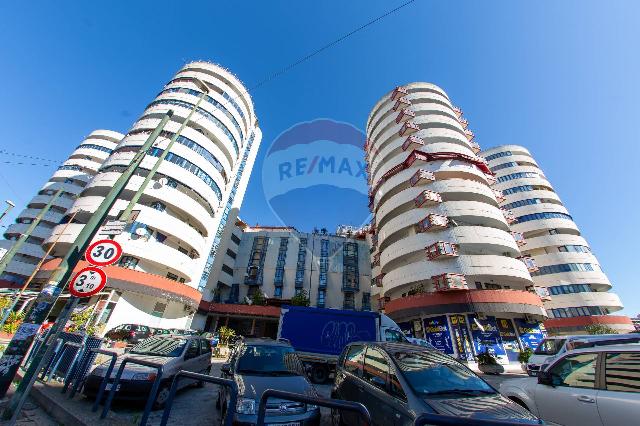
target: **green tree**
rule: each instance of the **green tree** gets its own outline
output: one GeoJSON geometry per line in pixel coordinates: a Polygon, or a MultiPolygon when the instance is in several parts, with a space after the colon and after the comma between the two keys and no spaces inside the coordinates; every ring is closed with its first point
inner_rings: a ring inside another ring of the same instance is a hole
{"type": "Polygon", "coordinates": [[[526,346],[519,354],[518,357],[518,361],[523,364],[526,364],[533,353],[533,351],[530,347],[526,346]]]}
{"type": "Polygon", "coordinates": [[[251,296],[252,304],[261,306],[266,305],[266,298],[265,298],[263,293],[259,291],[255,291],[251,296]]]}
{"type": "Polygon", "coordinates": [[[298,294],[291,298],[291,305],[298,306],[309,306],[310,302],[310,301],[305,290],[301,290],[298,294]]]}
{"type": "Polygon", "coordinates": [[[12,299],[8,296],[4,296],[0,297],[0,310],[3,310],[10,307],[12,303],[12,299]]]}
{"type": "Polygon", "coordinates": [[[618,332],[614,329],[608,326],[601,324],[593,324],[585,327],[586,332],[591,335],[612,334],[618,334],[618,332]]]}
{"type": "Polygon", "coordinates": [[[8,317],[3,327],[3,331],[7,333],[12,334],[16,332],[23,320],[25,316],[25,312],[11,312],[8,317]]]}
{"type": "Polygon", "coordinates": [[[228,344],[229,340],[236,335],[236,331],[226,326],[223,326],[218,329],[218,331],[220,342],[220,343],[225,345],[228,344]]]}

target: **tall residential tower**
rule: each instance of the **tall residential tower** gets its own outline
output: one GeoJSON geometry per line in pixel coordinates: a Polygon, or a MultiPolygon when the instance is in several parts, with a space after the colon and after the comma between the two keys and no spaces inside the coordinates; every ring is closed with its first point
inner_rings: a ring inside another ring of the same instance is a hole
{"type": "Polygon", "coordinates": [[[544,324],[550,332],[574,334],[583,332],[588,324],[604,324],[621,331],[628,332],[634,329],[628,317],[608,314],[621,310],[623,306],[618,296],[610,292],[611,284],[571,216],[548,180],[527,149],[516,145],[503,145],[481,152],[498,179],[492,187],[502,193],[501,208],[509,211],[514,218],[511,228],[516,234],[522,253],[534,260],[539,269],[531,274],[536,285],[545,289],[549,296],[544,305],[550,318],[544,324]]]}
{"type": "Polygon", "coordinates": [[[523,346],[532,346],[541,335],[538,325],[546,316],[541,300],[534,291],[532,279],[508,224],[510,218],[501,210],[491,185],[494,178],[485,161],[476,155],[480,150],[459,109],[455,108],[444,91],[433,84],[418,82],[399,87],[387,94],[373,107],[367,123],[366,161],[368,166],[371,208],[374,215],[372,243],[373,280],[380,306],[410,334],[427,339],[443,351],[468,361],[486,350],[492,351],[502,363],[517,362],[518,353],[523,346]]]}
{"type": "MultiPolygon", "coordinates": [[[[126,206],[177,130],[195,105],[205,85],[208,93],[183,131],[134,208],[135,218],[126,231],[114,238],[123,246],[124,253],[118,264],[105,268],[109,279],[106,294],[102,296],[99,318],[110,328],[123,323],[136,323],[151,326],[183,328],[189,327],[210,275],[221,266],[221,257],[216,254],[226,251],[228,224],[234,224],[262,137],[251,99],[240,80],[223,67],[207,62],[193,62],[184,66],[145,109],[140,117],[102,165],[98,173],[82,191],[63,221],[73,212],[80,211],[55,248],[54,255],[62,256],[123,171],[168,110],[173,110],[174,114],[111,211],[110,218],[116,218],[126,206]]],[[[51,244],[64,227],[63,223],[56,227],[44,246],[51,244]]],[[[59,260],[51,260],[43,268],[50,271],[58,264],[59,260]]]]}

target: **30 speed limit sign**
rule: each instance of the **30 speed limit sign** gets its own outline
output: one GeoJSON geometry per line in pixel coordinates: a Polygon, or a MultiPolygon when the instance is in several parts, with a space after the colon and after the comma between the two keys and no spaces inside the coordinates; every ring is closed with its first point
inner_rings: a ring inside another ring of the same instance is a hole
{"type": "Polygon", "coordinates": [[[75,275],[70,284],[69,291],[73,296],[80,297],[89,297],[94,295],[101,291],[105,286],[107,281],[107,277],[104,271],[96,267],[91,266],[81,270],[75,275]]]}
{"type": "Polygon", "coordinates": [[[86,249],[85,256],[86,260],[93,265],[98,266],[105,266],[110,265],[118,261],[118,260],[122,254],[122,247],[115,240],[103,239],[105,240],[100,240],[93,243],[86,249]]]}

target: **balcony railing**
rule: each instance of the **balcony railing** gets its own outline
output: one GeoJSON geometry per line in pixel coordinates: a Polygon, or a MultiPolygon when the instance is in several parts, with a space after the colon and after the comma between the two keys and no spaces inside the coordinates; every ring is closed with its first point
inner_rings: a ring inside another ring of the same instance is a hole
{"type": "Polygon", "coordinates": [[[405,141],[402,146],[402,148],[405,152],[408,149],[416,149],[421,147],[425,144],[424,143],[423,139],[413,135],[410,135],[405,141]]]}
{"type": "Polygon", "coordinates": [[[408,90],[401,86],[397,86],[391,94],[390,98],[391,100],[395,100],[401,97],[405,96],[409,94],[408,90]]]}
{"type": "Polygon", "coordinates": [[[458,107],[454,106],[452,108],[454,112],[458,117],[459,118],[463,115],[463,111],[458,107]]]}
{"type": "Polygon", "coordinates": [[[476,154],[481,151],[481,148],[479,144],[475,142],[471,141],[470,144],[472,151],[476,154]]]}
{"type": "Polygon", "coordinates": [[[415,207],[432,206],[441,203],[442,201],[441,195],[437,192],[429,190],[424,190],[414,199],[415,207]]]}
{"type": "Polygon", "coordinates": [[[523,234],[519,232],[511,232],[511,234],[516,242],[517,245],[519,246],[523,246],[527,244],[523,234]]]}
{"type": "Polygon", "coordinates": [[[378,253],[373,256],[373,260],[372,265],[375,266],[380,266],[380,253],[378,253]]]}
{"type": "Polygon", "coordinates": [[[401,109],[405,108],[411,105],[411,102],[405,97],[402,97],[398,98],[393,108],[393,111],[397,111],[401,109]]]}
{"type": "Polygon", "coordinates": [[[418,126],[416,124],[409,120],[410,121],[405,121],[400,130],[399,131],[399,136],[403,137],[403,136],[407,135],[407,136],[412,134],[420,130],[418,126]]]}
{"type": "Polygon", "coordinates": [[[386,274],[382,273],[374,278],[374,282],[377,287],[382,287],[383,281],[383,279],[385,275],[386,274]]]}
{"type": "Polygon", "coordinates": [[[429,260],[433,260],[444,257],[454,257],[458,256],[458,245],[450,242],[439,241],[425,248],[426,253],[429,260]]]}
{"type": "Polygon", "coordinates": [[[417,232],[424,232],[442,229],[447,228],[448,224],[448,217],[442,215],[434,214],[430,214],[422,220],[416,224],[416,228],[417,232]]]}
{"type": "Polygon", "coordinates": [[[410,179],[411,186],[423,185],[431,182],[435,181],[435,175],[431,172],[423,169],[419,169],[410,179]]]}
{"type": "Polygon", "coordinates": [[[398,123],[404,122],[412,118],[415,118],[415,112],[408,108],[403,108],[398,114],[395,120],[396,124],[400,124],[398,123]]]}
{"type": "Polygon", "coordinates": [[[506,210],[501,208],[500,210],[502,211],[504,217],[508,224],[512,224],[516,222],[517,222],[517,220],[513,212],[509,210],[506,210]]]}
{"type": "Polygon", "coordinates": [[[387,297],[380,297],[378,300],[378,304],[379,310],[383,310],[385,306],[386,303],[390,301],[390,297],[386,296],[387,297]]]}
{"type": "Polygon", "coordinates": [[[468,125],[468,120],[461,118],[459,118],[459,121],[463,128],[463,129],[467,129],[468,125]]]}
{"type": "Polygon", "coordinates": [[[464,132],[469,142],[470,142],[474,139],[475,135],[474,132],[469,129],[465,129],[464,132]]]}
{"type": "Polygon", "coordinates": [[[468,290],[468,288],[464,274],[447,273],[431,277],[434,287],[436,291],[466,290],[468,290]]]}
{"type": "Polygon", "coordinates": [[[526,266],[528,271],[531,272],[535,272],[539,270],[539,268],[533,257],[528,256],[522,256],[517,258],[522,261],[525,265],[526,266]]]}
{"type": "Polygon", "coordinates": [[[345,292],[355,292],[359,291],[359,284],[356,282],[351,282],[349,283],[343,283],[342,287],[342,291],[345,292]]]}
{"type": "Polygon", "coordinates": [[[506,201],[506,197],[503,193],[503,192],[499,190],[493,189],[493,192],[495,196],[497,201],[500,202],[506,201]]]}

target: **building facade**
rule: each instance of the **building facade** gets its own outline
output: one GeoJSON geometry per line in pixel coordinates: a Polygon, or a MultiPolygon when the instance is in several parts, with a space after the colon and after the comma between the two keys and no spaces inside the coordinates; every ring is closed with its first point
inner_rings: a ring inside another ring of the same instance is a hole
{"type": "MultiPolygon", "coordinates": [[[[123,323],[134,323],[167,328],[188,328],[206,287],[210,275],[219,261],[219,252],[226,250],[227,224],[234,224],[262,137],[251,99],[240,80],[223,67],[207,62],[193,62],[184,66],[145,109],[140,117],[104,162],[96,175],[82,190],[62,221],[44,243],[44,249],[60,236],[53,253],[57,258],[64,255],[90,217],[137,152],[168,110],[174,110],[173,115],[110,212],[109,219],[115,219],[124,210],[150,170],[195,105],[203,90],[209,92],[178,137],[175,143],[135,206],[133,219],[124,232],[114,238],[123,246],[123,255],[117,264],[106,268],[108,283],[106,294],[94,297],[89,303],[99,303],[97,318],[109,329],[123,323]],[[73,212],[78,212],[72,224],[64,224],[73,212]]],[[[55,268],[60,260],[54,259],[44,265],[42,279],[55,268]]]]}
{"type": "Polygon", "coordinates": [[[117,132],[106,130],[96,130],[86,137],[72,153],[69,157],[56,171],[49,180],[29,202],[26,207],[16,218],[16,223],[9,226],[4,234],[5,240],[0,241],[0,247],[9,249],[21,236],[44,208],[59,189],[63,188],[61,195],[55,200],[50,209],[34,230],[31,235],[18,251],[0,278],[3,285],[9,287],[18,287],[22,286],[35,269],[37,265],[45,255],[42,245],[51,235],[54,227],[60,222],[74,202],[75,198],[95,175],[104,161],[124,136],[117,132]]]}
{"type": "Polygon", "coordinates": [[[234,234],[240,241],[235,248],[229,247],[224,255],[226,260],[216,282],[214,291],[205,294],[198,313],[203,329],[214,329],[222,325],[227,325],[246,335],[274,336],[277,329],[278,305],[289,303],[294,296],[303,294],[309,299],[309,306],[329,308],[359,310],[372,310],[370,288],[371,274],[368,244],[362,235],[331,234],[324,230],[308,233],[300,232],[290,227],[249,226],[238,220],[234,234]],[[255,293],[271,306],[254,306],[255,293]]]}
{"type": "Polygon", "coordinates": [[[503,363],[517,362],[518,353],[525,346],[534,346],[543,335],[538,322],[547,318],[541,300],[534,291],[532,278],[508,223],[510,219],[500,207],[491,185],[495,178],[484,160],[476,155],[480,150],[460,110],[454,106],[441,88],[429,83],[413,83],[397,88],[383,97],[372,109],[366,128],[367,140],[365,149],[370,190],[370,207],[374,215],[370,234],[373,286],[380,307],[410,335],[427,339],[438,348],[465,361],[473,362],[479,354],[489,350],[503,363]]]}
{"type": "Polygon", "coordinates": [[[496,178],[493,188],[501,193],[500,204],[514,219],[510,226],[516,236],[523,255],[533,259],[538,269],[531,273],[536,286],[545,289],[544,302],[549,318],[544,324],[551,333],[566,334],[584,333],[588,324],[604,324],[624,332],[632,331],[633,327],[629,318],[625,316],[609,315],[624,308],[620,298],[610,291],[611,284],[578,227],[548,180],[527,149],[516,145],[503,145],[482,152],[496,178]]]}

